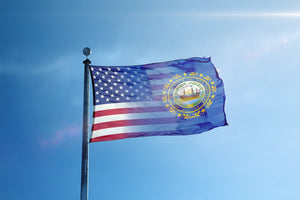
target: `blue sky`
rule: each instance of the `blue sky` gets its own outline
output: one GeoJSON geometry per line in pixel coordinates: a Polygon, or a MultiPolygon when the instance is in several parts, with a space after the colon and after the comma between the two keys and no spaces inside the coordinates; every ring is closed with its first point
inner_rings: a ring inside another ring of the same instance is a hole
{"type": "Polygon", "coordinates": [[[147,1],[143,0],[83,1],[16,1],[12,0],[0,2],[0,87],[1,94],[0,112],[1,132],[0,199],[12,200],[17,199],[79,199],[80,191],[82,106],[83,102],[83,48],[89,46],[93,52],[89,59],[96,65],[125,65],[164,61],[192,57],[211,57],[224,82],[226,95],[226,112],[229,125],[202,134],[190,136],[149,137],[94,143],[90,145],[90,199],[187,200],[227,200],[299,199],[300,166],[299,87],[300,3],[294,0],[284,1],[192,1],[147,1]]]}

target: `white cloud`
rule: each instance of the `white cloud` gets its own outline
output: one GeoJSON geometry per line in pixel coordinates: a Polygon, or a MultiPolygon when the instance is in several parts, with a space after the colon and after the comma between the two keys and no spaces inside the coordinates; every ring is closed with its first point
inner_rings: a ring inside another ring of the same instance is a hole
{"type": "Polygon", "coordinates": [[[57,145],[73,138],[76,138],[80,136],[81,130],[82,127],[77,125],[69,125],[71,126],[67,126],[61,129],[56,131],[55,134],[54,134],[48,138],[44,139],[41,140],[40,143],[42,146],[47,147],[48,146],[57,145]]]}

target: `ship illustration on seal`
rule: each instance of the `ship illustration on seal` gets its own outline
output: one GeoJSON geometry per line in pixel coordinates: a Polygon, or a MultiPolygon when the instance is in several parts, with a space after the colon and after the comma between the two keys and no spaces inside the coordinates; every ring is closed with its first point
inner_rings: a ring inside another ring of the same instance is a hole
{"type": "Polygon", "coordinates": [[[200,91],[199,87],[198,87],[194,85],[188,84],[186,85],[181,88],[180,89],[177,94],[177,98],[178,96],[181,100],[182,101],[189,101],[194,99],[199,98],[200,92],[200,91]]]}

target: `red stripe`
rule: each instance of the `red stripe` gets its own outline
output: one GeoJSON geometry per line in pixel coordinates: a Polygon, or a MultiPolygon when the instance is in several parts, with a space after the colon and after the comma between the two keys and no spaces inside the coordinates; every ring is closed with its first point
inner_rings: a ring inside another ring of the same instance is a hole
{"type": "Polygon", "coordinates": [[[94,119],[96,117],[98,117],[110,115],[125,114],[132,113],[136,113],[153,112],[158,112],[165,111],[164,107],[137,107],[135,108],[126,108],[112,109],[97,111],[96,110],[93,114],[94,119]]]}
{"type": "Polygon", "coordinates": [[[153,85],[151,86],[152,90],[162,90],[164,86],[165,85],[153,85]]]}
{"type": "Polygon", "coordinates": [[[115,135],[100,136],[101,137],[92,138],[91,137],[90,142],[94,142],[105,141],[114,140],[127,138],[126,135],[127,134],[113,134],[115,135]]]}
{"type": "Polygon", "coordinates": [[[164,73],[161,73],[157,74],[149,74],[148,77],[149,80],[163,79],[170,78],[175,75],[177,74],[173,73],[167,73],[169,74],[164,73]]]}
{"type": "Polygon", "coordinates": [[[121,127],[125,126],[144,125],[159,124],[172,123],[176,123],[178,119],[179,118],[173,117],[171,118],[159,118],[141,119],[123,120],[113,121],[105,122],[101,123],[93,124],[92,131],[104,129],[109,128],[121,127]]]}
{"type": "Polygon", "coordinates": [[[152,63],[154,64],[149,64],[145,65],[142,67],[141,68],[141,69],[148,70],[159,68],[169,67],[168,66],[166,63],[152,63]]]}
{"type": "Polygon", "coordinates": [[[159,131],[141,132],[124,133],[109,135],[101,136],[93,138],[90,139],[90,142],[95,142],[104,141],[113,140],[129,138],[138,137],[155,136],[172,135],[177,135],[181,132],[177,130],[171,130],[169,131],[159,131]]]}
{"type": "Polygon", "coordinates": [[[158,96],[154,96],[153,99],[155,101],[162,101],[162,95],[158,96]]]}

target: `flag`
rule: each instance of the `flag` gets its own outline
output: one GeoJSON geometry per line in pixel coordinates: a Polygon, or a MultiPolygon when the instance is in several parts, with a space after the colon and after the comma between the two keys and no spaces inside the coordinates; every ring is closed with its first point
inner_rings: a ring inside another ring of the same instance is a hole
{"type": "Polygon", "coordinates": [[[225,97],[223,83],[218,74],[210,58],[197,58],[192,58],[151,64],[128,66],[97,66],[91,65],[90,69],[92,77],[94,100],[94,106],[92,132],[90,142],[94,142],[144,136],[183,135],[197,134],[221,126],[227,125],[224,109],[225,97]]]}

